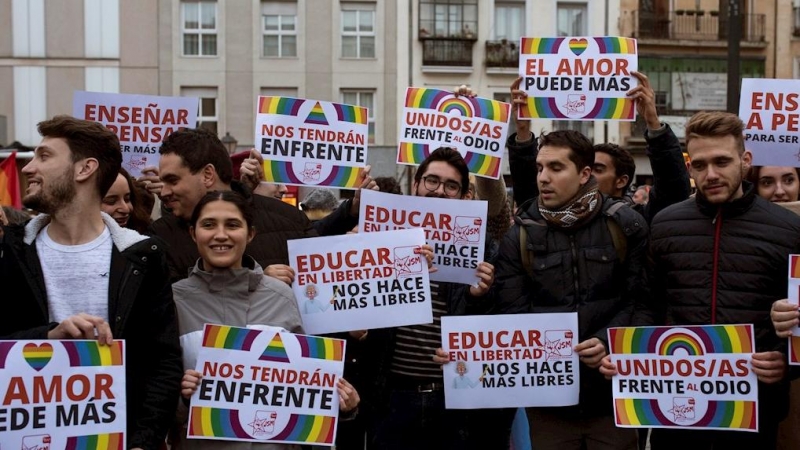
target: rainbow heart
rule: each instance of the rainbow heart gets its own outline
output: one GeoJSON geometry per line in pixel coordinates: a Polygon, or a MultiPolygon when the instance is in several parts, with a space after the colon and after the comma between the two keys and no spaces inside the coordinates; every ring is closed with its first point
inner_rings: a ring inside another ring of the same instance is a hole
{"type": "Polygon", "coordinates": [[[29,343],[24,346],[22,351],[24,359],[34,370],[39,371],[47,365],[53,356],[53,349],[52,345],[48,343],[44,343],[40,345],[37,345],[33,343],[29,343]]]}
{"type": "Polygon", "coordinates": [[[584,37],[579,39],[571,39],[569,42],[569,48],[576,56],[580,56],[588,47],[588,41],[584,37]]]}

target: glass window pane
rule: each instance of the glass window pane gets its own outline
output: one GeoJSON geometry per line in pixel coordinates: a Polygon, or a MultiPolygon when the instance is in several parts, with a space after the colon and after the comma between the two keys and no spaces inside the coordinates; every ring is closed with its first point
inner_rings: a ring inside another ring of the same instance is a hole
{"type": "Polygon", "coordinates": [[[200,122],[199,128],[205,129],[212,132],[212,133],[217,134],[217,122],[216,122],[202,121],[204,122],[200,122]]]}
{"type": "Polygon", "coordinates": [[[202,55],[211,56],[215,56],[217,53],[217,38],[216,34],[201,35],[202,41],[202,55]]]}
{"type": "Polygon", "coordinates": [[[271,57],[275,57],[279,56],[279,37],[274,35],[265,35],[263,38],[264,52],[264,56],[271,57]]]}
{"type": "Polygon", "coordinates": [[[368,117],[374,117],[373,113],[374,105],[374,98],[373,93],[369,92],[362,92],[360,95],[360,106],[368,108],[368,117]]]}
{"type": "Polygon", "coordinates": [[[272,15],[264,16],[264,30],[270,31],[279,30],[279,16],[272,15]]]}
{"type": "Polygon", "coordinates": [[[342,11],[342,30],[345,32],[356,32],[356,11],[342,11]]]}
{"type": "Polygon", "coordinates": [[[182,6],[183,6],[184,26],[187,29],[195,29],[199,28],[199,3],[183,3],[182,6]]]}
{"type": "Polygon", "coordinates": [[[297,56],[297,52],[296,35],[286,35],[282,36],[281,57],[293,57],[297,56]]]}
{"type": "Polygon", "coordinates": [[[295,22],[296,16],[281,16],[281,29],[283,30],[290,31],[295,30],[295,22]]]}
{"type": "Polygon", "coordinates": [[[216,98],[201,98],[200,109],[200,115],[206,117],[212,117],[216,115],[216,98]]]}
{"type": "Polygon", "coordinates": [[[216,29],[216,3],[206,2],[200,3],[201,9],[201,21],[203,29],[216,29]]]}
{"type": "Polygon", "coordinates": [[[354,36],[342,36],[342,57],[346,57],[353,58],[358,57],[357,50],[357,38],[354,36]]]}
{"type": "Polygon", "coordinates": [[[342,95],[342,101],[344,104],[357,105],[358,105],[358,94],[355,92],[343,92],[342,95]]]}
{"type": "Polygon", "coordinates": [[[365,32],[370,32],[374,31],[374,25],[373,27],[374,19],[374,11],[359,11],[359,30],[365,32]]]}
{"type": "Polygon", "coordinates": [[[183,55],[199,55],[199,35],[195,34],[189,34],[185,33],[183,36],[183,55]]]}
{"type": "Polygon", "coordinates": [[[362,58],[375,58],[375,38],[371,36],[361,36],[361,51],[359,56],[362,58]]]}

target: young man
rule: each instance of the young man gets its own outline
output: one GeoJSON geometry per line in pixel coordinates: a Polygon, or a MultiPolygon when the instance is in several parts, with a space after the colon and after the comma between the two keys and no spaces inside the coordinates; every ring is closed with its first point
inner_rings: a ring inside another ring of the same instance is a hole
{"type": "MultiPolygon", "coordinates": [[[[647,153],[653,173],[654,181],[648,205],[637,206],[627,194],[628,188],[633,181],[636,168],[630,152],[616,144],[607,143],[595,145],[595,161],[591,172],[597,180],[599,191],[607,196],[624,200],[650,222],[655,215],[667,206],[687,199],[692,192],[679,141],[667,123],[660,122],[655,105],[655,94],[646,75],[638,72],[632,72],[639,82],[638,86],[626,94],[635,101],[638,114],[643,117],[647,127],[644,134],[647,144],[647,153]]],[[[530,130],[530,120],[517,120],[517,133],[510,136],[507,143],[515,200],[520,205],[539,194],[529,173],[535,172],[536,142],[530,130]]],[[[519,89],[519,80],[511,86],[512,101],[515,108],[527,101],[527,94],[519,89]]]]}
{"type": "Polygon", "coordinates": [[[35,156],[22,170],[29,182],[23,204],[41,213],[25,225],[7,228],[0,251],[0,284],[14,307],[14,313],[0,315],[0,339],[98,339],[103,345],[117,339],[126,339],[127,447],[155,450],[161,447],[174,414],[183,372],[174,305],[162,246],[160,242],[119,226],[100,210],[102,198],[115,180],[121,165],[121,153],[117,136],[102,125],[66,116],[58,116],[37,125],[43,139],[35,150],[35,156]]]}
{"type": "MultiPolygon", "coordinates": [[[[433,358],[441,344],[441,317],[445,315],[481,314],[488,311],[487,293],[493,281],[494,266],[485,261],[478,265],[477,274],[479,281],[478,287],[451,283],[431,282],[431,300],[434,319],[433,323],[402,327],[370,330],[366,336],[363,363],[365,379],[371,380],[373,392],[366,396],[372,407],[371,414],[372,424],[369,434],[370,448],[393,450],[420,449],[470,449],[486,448],[499,449],[508,444],[513,409],[509,411],[506,431],[485,418],[479,426],[475,413],[462,410],[445,410],[442,365],[433,358]],[[487,440],[497,439],[486,445],[487,440]]],[[[415,196],[457,199],[466,199],[469,187],[469,175],[466,163],[458,151],[451,148],[443,147],[434,151],[418,166],[412,188],[415,196]]]]}
{"type": "MultiPolygon", "coordinates": [[[[247,252],[264,268],[264,273],[291,284],[294,278],[294,271],[288,265],[288,253],[286,241],[291,239],[331,234],[343,234],[357,225],[357,218],[330,217],[323,220],[315,230],[304,213],[296,208],[273,197],[252,194],[238,182],[233,180],[233,165],[227,152],[217,135],[203,129],[186,129],[171,134],[162,142],[159,175],[162,186],[159,194],[166,208],[171,210],[172,214],[163,216],[151,225],[151,232],[169,243],[168,258],[172,282],[185,278],[199,256],[196,246],[189,235],[187,223],[197,203],[207,192],[217,190],[236,190],[248,197],[254,209],[255,226],[258,231],[255,237],[247,246],[247,252]]],[[[371,186],[372,181],[366,174],[362,186],[371,186]]]]}
{"type": "MultiPolygon", "coordinates": [[[[753,185],[742,180],[743,166],[749,165],[752,156],[744,148],[743,124],[737,116],[724,112],[702,112],[694,115],[686,125],[687,147],[691,162],[687,164],[698,190],[696,197],[667,208],[653,221],[651,240],[654,280],[652,301],[635,315],[635,325],[754,324],[756,349],[751,361],[751,368],[759,378],[759,433],[654,429],[651,435],[651,447],[655,450],[678,448],[695,449],[738,448],[775,448],[777,425],[785,417],[789,399],[786,375],[786,342],[777,337],[770,321],[770,308],[774,302],[787,297],[788,254],[800,253],[800,217],[758,196],[753,185]]],[[[604,372],[611,376],[616,371],[607,359],[604,363],[604,372]]]]}
{"type": "Polygon", "coordinates": [[[575,407],[527,409],[532,446],[538,450],[619,449],[637,449],[636,430],[616,428],[611,408],[611,384],[596,370],[608,349],[607,328],[629,325],[635,304],[645,299],[647,293],[644,267],[648,230],[645,220],[622,201],[609,198],[600,192],[592,171],[595,155],[592,143],[577,131],[557,131],[540,136],[537,158],[539,196],[522,210],[501,244],[496,273],[499,313],[577,312],[579,324],[578,344],[574,349],[580,357],[580,403],[575,407]],[[526,247],[521,249],[521,233],[526,233],[526,247]]]}

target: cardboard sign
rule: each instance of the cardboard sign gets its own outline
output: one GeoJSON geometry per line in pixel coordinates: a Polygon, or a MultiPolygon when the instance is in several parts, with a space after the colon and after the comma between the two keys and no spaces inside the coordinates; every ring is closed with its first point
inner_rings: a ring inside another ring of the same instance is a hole
{"type": "Polygon", "coordinates": [[[123,159],[123,166],[133,177],[139,177],[143,168],[150,166],[159,167],[159,151],[162,141],[170,134],[176,131],[197,126],[198,99],[186,97],[169,97],[75,91],[73,99],[73,117],[99,122],[114,132],[119,138],[123,159]]]}
{"type": "Polygon", "coordinates": [[[745,125],[745,148],[753,153],[753,166],[779,166],[800,167],[800,89],[800,80],[760,79],[742,79],[739,115],[745,125]]]}
{"type": "MultiPolygon", "coordinates": [[[[800,304],[800,255],[789,255],[788,294],[788,299],[789,303],[796,305],[800,304]]],[[[789,339],[789,364],[794,365],[800,365],[800,327],[795,326],[789,339]]]]}
{"type": "Polygon", "coordinates": [[[450,409],[562,406],[578,404],[580,387],[578,355],[572,349],[577,344],[578,328],[577,313],[543,313],[481,316],[442,316],[442,347],[449,352],[451,362],[444,366],[444,378],[446,407],[450,409]]]}
{"type": "Polygon", "coordinates": [[[620,427],[674,428],[758,431],[758,386],[756,374],[752,371],[750,361],[755,348],[753,329],[752,325],[707,325],[709,326],[614,328],[609,330],[610,353],[618,371],[612,382],[616,424],[620,427]]]}
{"type": "Polygon", "coordinates": [[[636,112],[634,101],[625,94],[638,85],[638,80],[630,74],[638,69],[637,40],[623,37],[564,37],[550,38],[522,37],[520,46],[519,73],[523,78],[520,88],[528,94],[528,103],[519,109],[519,119],[539,118],[569,120],[613,120],[634,121],[636,112]]]}
{"type": "Polygon", "coordinates": [[[0,395],[3,400],[0,406],[0,439],[3,449],[66,450],[85,448],[126,449],[126,405],[124,340],[115,340],[109,347],[92,340],[21,340],[16,341],[0,341],[0,395]]]}
{"type": "Polygon", "coordinates": [[[203,375],[197,390],[191,399],[188,433],[189,438],[241,441],[309,444],[334,446],[339,410],[339,397],[336,384],[344,369],[345,340],[300,335],[268,329],[264,330],[206,324],[196,370],[203,375]]]}
{"type": "Polygon", "coordinates": [[[318,334],[428,323],[433,321],[427,262],[419,253],[420,247],[425,243],[423,230],[413,229],[293,240],[288,241],[289,260],[297,275],[292,286],[303,320],[304,328],[308,333],[318,334]]]}
{"type": "Polygon", "coordinates": [[[257,103],[255,138],[256,147],[263,156],[265,181],[269,182],[303,186],[324,186],[351,189],[358,189],[358,175],[367,162],[368,122],[368,109],[363,107],[322,101],[283,97],[267,97],[259,96],[257,103]]]}

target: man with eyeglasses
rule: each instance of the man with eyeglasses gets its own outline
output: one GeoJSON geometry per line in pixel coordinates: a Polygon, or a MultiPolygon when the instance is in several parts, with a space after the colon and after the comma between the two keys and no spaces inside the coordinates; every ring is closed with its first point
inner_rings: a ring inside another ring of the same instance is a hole
{"type": "MultiPolygon", "coordinates": [[[[367,379],[372,380],[373,392],[365,396],[371,402],[372,422],[369,433],[369,448],[390,449],[507,449],[514,410],[445,410],[442,368],[447,359],[434,356],[441,345],[441,317],[445,315],[483,314],[488,312],[487,293],[494,280],[494,266],[484,260],[476,269],[477,286],[443,282],[431,282],[431,299],[434,323],[394,328],[370,330],[364,341],[369,359],[363,359],[367,379]]],[[[461,154],[455,149],[443,147],[434,151],[418,167],[412,188],[415,196],[470,200],[468,168],[461,154]]],[[[488,261],[500,246],[488,235],[486,257],[488,261]]],[[[493,198],[489,205],[490,216],[500,211],[493,198]]],[[[505,189],[501,181],[491,180],[499,186],[505,204],[505,189]]]]}

